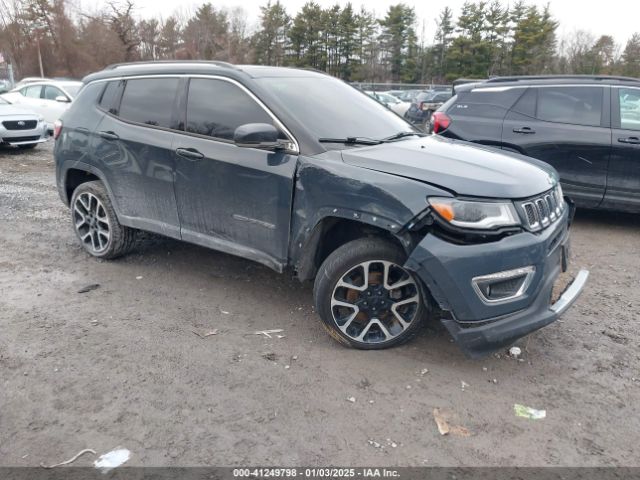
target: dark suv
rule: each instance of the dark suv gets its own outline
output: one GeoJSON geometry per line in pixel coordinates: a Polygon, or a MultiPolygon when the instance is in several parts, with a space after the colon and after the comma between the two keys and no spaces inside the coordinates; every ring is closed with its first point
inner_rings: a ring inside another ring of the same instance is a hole
{"type": "Polygon", "coordinates": [[[439,109],[431,120],[433,131],[445,136],[494,146],[524,154],[544,161],[554,166],[559,173],[564,191],[580,207],[613,209],[640,212],[640,79],[600,76],[544,76],[539,77],[503,77],[456,87],[457,95],[439,109]]]}
{"type": "Polygon", "coordinates": [[[72,225],[82,246],[94,257],[115,258],[132,248],[137,230],[147,230],[260,262],[277,271],[293,270],[301,280],[315,279],[314,296],[317,311],[331,336],[345,345],[366,349],[394,346],[410,338],[429,314],[435,311],[468,355],[477,356],[503,346],[555,320],[578,297],[588,274],[583,270],[556,303],[551,304],[551,291],[560,272],[566,268],[571,210],[563,198],[554,169],[543,164],[536,166],[523,157],[423,134],[371,98],[335,78],[312,71],[206,62],[160,63],[117,65],[85,78],[82,92],[54,128],[57,183],[61,198],[70,208],[72,225]]]}

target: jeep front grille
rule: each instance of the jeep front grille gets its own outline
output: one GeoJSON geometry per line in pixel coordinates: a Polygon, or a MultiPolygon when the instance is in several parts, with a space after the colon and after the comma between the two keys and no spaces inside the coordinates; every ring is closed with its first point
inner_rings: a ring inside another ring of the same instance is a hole
{"type": "Polygon", "coordinates": [[[537,231],[546,228],[560,218],[565,207],[565,203],[562,197],[562,193],[561,188],[557,187],[543,194],[527,200],[518,203],[525,220],[525,225],[529,230],[537,231]]]}

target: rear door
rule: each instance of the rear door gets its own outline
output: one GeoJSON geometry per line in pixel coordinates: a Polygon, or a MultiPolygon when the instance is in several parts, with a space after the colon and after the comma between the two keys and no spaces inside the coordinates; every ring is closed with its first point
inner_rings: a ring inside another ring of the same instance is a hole
{"type": "Polygon", "coordinates": [[[125,224],[179,238],[179,224],[174,189],[174,158],[172,145],[176,134],[170,129],[175,128],[175,105],[180,79],[175,77],[153,77],[126,80],[108,85],[100,104],[105,113],[94,133],[94,157],[98,167],[105,175],[125,224]],[[107,99],[118,97],[112,106],[107,99]]]}
{"type": "Polygon", "coordinates": [[[613,139],[608,181],[603,207],[619,210],[640,210],[640,88],[626,87],[612,88],[612,129],[613,139]]]}
{"type": "Polygon", "coordinates": [[[611,145],[610,112],[609,89],[599,86],[540,86],[530,87],[505,117],[502,133],[502,139],[504,146],[549,163],[559,171],[564,191],[570,197],[581,207],[595,207],[600,204],[604,196],[611,145]]]}

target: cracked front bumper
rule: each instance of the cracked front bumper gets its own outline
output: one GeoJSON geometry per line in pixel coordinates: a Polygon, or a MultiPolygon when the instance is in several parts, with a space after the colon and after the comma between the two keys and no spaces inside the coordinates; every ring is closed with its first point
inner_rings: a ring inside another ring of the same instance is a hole
{"type": "Polygon", "coordinates": [[[569,241],[569,218],[572,210],[567,208],[560,219],[545,230],[537,234],[525,232],[506,237],[496,242],[471,245],[457,245],[430,234],[423,239],[407,260],[406,267],[418,275],[442,310],[448,313],[448,317],[441,321],[467,356],[477,358],[509,345],[518,339],[553,322],[572,305],[583,289],[588,276],[588,271],[581,271],[556,303],[551,304],[552,292],[557,279],[566,264],[569,241]],[[480,276],[529,266],[535,267],[535,274],[523,294],[512,300],[490,304],[482,300],[472,285],[472,278],[480,276]]]}

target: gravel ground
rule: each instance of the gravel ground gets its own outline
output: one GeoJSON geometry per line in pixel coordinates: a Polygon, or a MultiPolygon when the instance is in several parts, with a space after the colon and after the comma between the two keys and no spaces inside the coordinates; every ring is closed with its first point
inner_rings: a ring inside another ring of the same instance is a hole
{"type": "MultiPolygon", "coordinates": [[[[637,445],[640,441],[640,328],[640,218],[600,212],[578,212],[573,229],[573,266],[592,270],[588,286],[576,305],[559,321],[517,343],[524,351],[520,362],[501,353],[480,361],[467,360],[440,326],[432,325],[408,345],[378,353],[344,349],[326,335],[312,309],[311,287],[245,260],[171,240],[148,235],[133,254],[113,262],[96,261],[82,251],[73,235],[67,211],[56,195],[50,143],[29,152],[0,149],[0,466],[59,462],[88,447],[103,453],[121,444],[133,453],[129,465],[431,465],[570,466],[639,465],[637,445]],[[433,416],[434,407],[449,415],[451,424],[465,427],[471,435],[439,435],[433,416]],[[530,420],[514,416],[515,402],[547,411],[546,419],[530,420]],[[264,329],[283,329],[282,338],[251,334],[264,329]],[[100,284],[95,291],[77,293],[88,284],[100,284]],[[197,336],[205,333],[216,329],[217,335],[197,336]]],[[[74,465],[90,465],[91,455],[84,455],[74,465]]]]}

